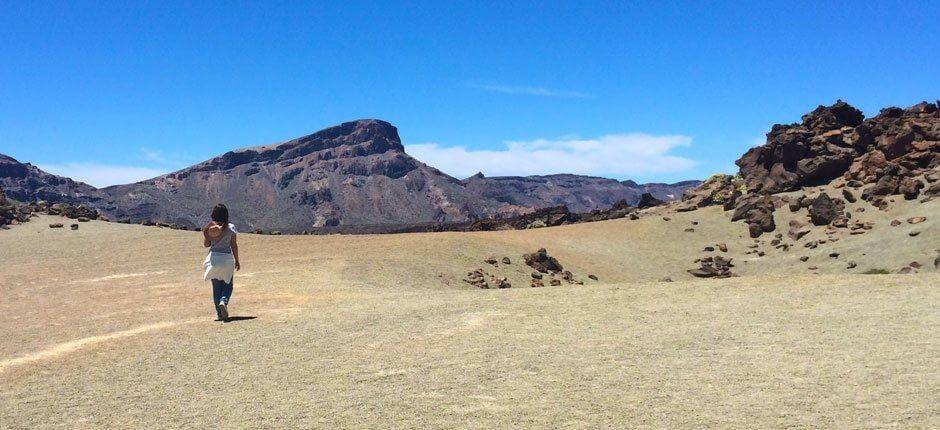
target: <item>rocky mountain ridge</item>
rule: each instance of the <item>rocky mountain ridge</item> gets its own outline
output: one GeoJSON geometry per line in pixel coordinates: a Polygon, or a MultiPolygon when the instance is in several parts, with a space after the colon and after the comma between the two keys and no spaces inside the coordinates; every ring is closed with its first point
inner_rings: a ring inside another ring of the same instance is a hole
{"type": "Polygon", "coordinates": [[[561,207],[568,213],[587,212],[610,208],[624,200],[635,205],[644,192],[654,192],[659,199],[667,200],[696,183],[638,185],[632,182],[572,175],[555,175],[521,178],[470,178],[460,181],[407,155],[395,127],[381,120],[359,120],[349,122],[283,143],[235,150],[184,169],[141,182],[98,189],[34,169],[23,175],[16,166],[23,166],[11,158],[6,170],[17,175],[5,175],[5,188],[22,194],[25,200],[43,200],[92,206],[109,219],[138,223],[157,223],[188,228],[199,226],[207,217],[211,204],[221,201],[229,205],[236,225],[242,229],[297,233],[307,231],[378,232],[418,229],[437,229],[439,225],[472,225],[477,221],[489,219],[508,219],[543,209],[561,207]]]}

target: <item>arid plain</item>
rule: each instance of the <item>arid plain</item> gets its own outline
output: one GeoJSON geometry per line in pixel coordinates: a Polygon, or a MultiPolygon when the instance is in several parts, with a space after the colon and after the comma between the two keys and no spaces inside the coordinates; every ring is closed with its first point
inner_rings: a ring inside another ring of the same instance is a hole
{"type": "MultiPolygon", "coordinates": [[[[485,428],[521,425],[549,427],[700,426],[735,427],[937,427],[940,423],[940,341],[940,277],[933,266],[940,230],[938,202],[898,202],[886,211],[869,210],[856,216],[875,223],[872,230],[815,248],[767,249],[767,255],[745,254],[755,242],[717,206],[679,214],[660,207],[644,211],[641,218],[516,231],[344,236],[241,236],[243,270],[236,275],[232,314],[243,318],[227,323],[214,322],[209,288],[201,278],[203,250],[199,233],[96,221],[81,224],[79,231],[47,228],[61,218],[44,216],[0,234],[0,427],[282,427],[287,426],[485,428]],[[522,255],[543,246],[585,284],[532,288],[522,255]],[[739,278],[697,280],[687,273],[704,247],[725,242],[739,278]],[[513,288],[482,290],[461,281],[475,267],[509,278],[513,288]],[[866,270],[882,268],[893,272],[915,260],[925,266],[916,274],[863,275],[866,270]],[[889,220],[927,214],[926,222],[889,226],[889,220]],[[512,260],[496,269],[482,261],[490,256],[512,260]]],[[[776,211],[778,226],[799,215],[776,211]]]]}

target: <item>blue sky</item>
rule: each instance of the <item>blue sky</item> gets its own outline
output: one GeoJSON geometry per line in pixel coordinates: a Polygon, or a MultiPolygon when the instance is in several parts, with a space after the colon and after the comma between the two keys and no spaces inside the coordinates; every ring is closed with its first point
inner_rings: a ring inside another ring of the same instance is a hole
{"type": "Polygon", "coordinates": [[[940,2],[702,2],[549,2],[303,3],[281,2],[7,2],[0,6],[0,152],[99,185],[137,180],[180,168],[232,149],[286,140],[355,118],[382,118],[397,125],[408,152],[459,177],[480,170],[488,174],[572,172],[649,181],[673,181],[733,170],[733,159],[762,139],[774,122],[796,122],[804,112],[842,98],[872,116],[882,107],[940,99],[940,2]]]}

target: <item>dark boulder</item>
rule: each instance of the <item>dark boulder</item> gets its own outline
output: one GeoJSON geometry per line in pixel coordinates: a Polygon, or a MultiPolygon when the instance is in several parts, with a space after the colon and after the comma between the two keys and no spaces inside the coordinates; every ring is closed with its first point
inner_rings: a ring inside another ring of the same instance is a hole
{"type": "Polygon", "coordinates": [[[844,203],[838,199],[832,199],[825,193],[820,193],[809,207],[809,216],[812,223],[818,226],[829,224],[838,217],[844,216],[844,203]]]}
{"type": "Polygon", "coordinates": [[[651,194],[647,192],[642,194],[636,206],[640,209],[645,208],[663,205],[664,201],[658,199],[651,194]]]}
{"type": "Polygon", "coordinates": [[[563,266],[555,258],[548,255],[546,249],[542,248],[533,253],[525,254],[523,257],[525,263],[529,266],[541,273],[554,273],[564,271],[563,266]]]}

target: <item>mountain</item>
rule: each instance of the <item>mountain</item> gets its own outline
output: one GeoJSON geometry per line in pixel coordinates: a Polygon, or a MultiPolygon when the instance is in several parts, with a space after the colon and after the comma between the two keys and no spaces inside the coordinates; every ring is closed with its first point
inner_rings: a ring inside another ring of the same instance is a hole
{"type": "Polygon", "coordinates": [[[660,200],[673,200],[681,196],[686,189],[697,186],[700,181],[687,181],[674,184],[638,184],[632,181],[619,181],[612,179],[598,177],[564,174],[518,177],[514,176],[500,177],[486,177],[479,173],[463,181],[469,191],[477,195],[513,206],[540,208],[565,205],[573,212],[587,212],[592,210],[609,208],[623,199],[634,205],[643,193],[649,192],[660,200]]]}
{"type": "Polygon", "coordinates": [[[376,120],[360,120],[346,123],[282,143],[232,151],[185,169],[135,184],[113,186],[101,190],[108,198],[99,208],[106,214],[117,219],[156,220],[186,226],[195,226],[204,221],[214,202],[224,202],[229,206],[233,221],[240,228],[296,232],[314,228],[347,225],[396,225],[431,222],[461,222],[496,213],[498,204],[468,192],[460,181],[420,162],[405,153],[396,128],[387,122],[376,120]]]}
{"type": "Polygon", "coordinates": [[[698,184],[698,180],[671,184],[638,184],[634,182],[565,174],[542,176],[485,178],[481,174],[461,181],[406,155],[396,128],[386,121],[367,119],[348,122],[281,143],[231,151],[190,167],[141,182],[100,189],[51,174],[8,157],[0,158],[0,183],[11,199],[88,204],[106,217],[129,222],[159,222],[192,228],[204,223],[213,204],[221,201],[229,206],[233,221],[240,229],[290,232],[319,231],[403,231],[415,225],[466,223],[482,219],[511,217],[565,204],[574,213],[610,208],[623,199],[634,205],[646,191],[662,200],[671,200],[698,184]]]}
{"type": "Polygon", "coordinates": [[[29,163],[22,163],[11,157],[0,153],[0,187],[8,198],[24,202],[42,200],[53,202],[93,202],[99,200],[101,195],[99,191],[93,186],[64,177],[50,174],[29,163]]]}

